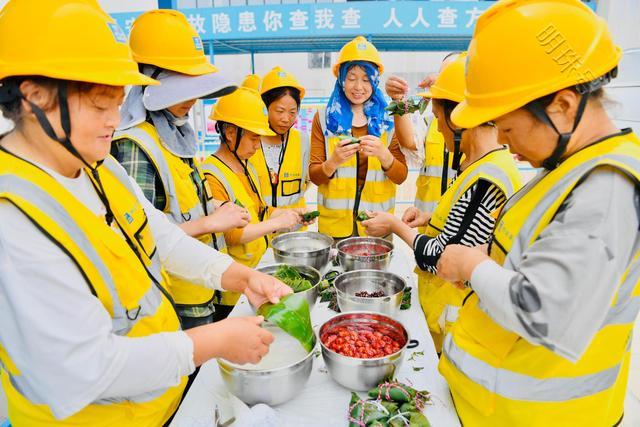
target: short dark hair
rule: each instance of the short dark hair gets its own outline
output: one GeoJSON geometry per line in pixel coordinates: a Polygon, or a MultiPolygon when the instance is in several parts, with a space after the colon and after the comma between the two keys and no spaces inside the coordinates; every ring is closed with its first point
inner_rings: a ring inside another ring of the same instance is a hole
{"type": "Polygon", "coordinates": [[[278,87],[270,90],[262,94],[262,99],[265,104],[268,108],[271,104],[277,100],[282,98],[288,95],[292,97],[296,103],[299,110],[301,103],[300,90],[290,86],[285,86],[283,87],[278,87]]]}

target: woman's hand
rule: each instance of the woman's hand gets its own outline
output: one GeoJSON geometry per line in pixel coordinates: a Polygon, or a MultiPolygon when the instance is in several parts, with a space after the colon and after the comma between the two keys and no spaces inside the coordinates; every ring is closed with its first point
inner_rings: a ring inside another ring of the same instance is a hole
{"type": "Polygon", "coordinates": [[[438,74],[434,73],[432,73],[428,75],[417,85],[421,88],[424,89],[429,89],[435,82],[437,78],[438,74]]]}
{"type": "Polygon", "coordinates": [[[404,213],[402,217],[402,221],[410,227],[414,228],[417,227],[426,226],[430,219],[432,213],[426,212],[422,212],[417,208],[412,206],[407,209],[404,213]]]}
{"type": "Polygon", "coordinates": [[[194,364],[198,366],[210,359],[219,357],[234,363],[241,364],[249,363],[256,364],[268,353],[269,345],[273,342],[274,338],[270,332],[260,326],[264,319],[261,315],[252,317],[243,317],[229,318],[210,324],[189,329],[184,332],[193,340],[194,356],[194,364]]]}
{"type": "Polygon", "coordinates": [[[407,81],[397,76],[392,76],[385,82],[385,90],[387,94],[392,100],[397,101],[403,99],[407,95],[409,90],[409,86],[407,81]]]}
{"type": "Polygon", "coordinates": [[[360,143],[353,143],[348,139],[339,142],[330,157],[327,161],[329,163],[330,169],[334,171],[344,163],[353,157],[360,149],[360,143]]]}
{"type": "Polygon", "coordinates": [[[271,216],[270,220],[272,220],[276,228],[274,231],[279,232],[291,230],[294,227],[302,222],[302,218],[300,214],[293,209],[279,209],[275,211],[281,211],[276,214],[271,216]]]}
{"type": "Polygon", "coordinates": [[[379,159],[382,165],[383,169],[387,170],[392,165],[394,158],[390,151],[382,142],[378,137],[371,135],[367,135],[360,138],[360,148],[362,153],[370,157],[375,157],[379,159]]]}
{"type": "Polygon", "coordinates": [[[316,222],[316,218],[313,218],[308,221],[304,221],[304,215],[312,211],[310,211],[306,208],[293,208],[292,210],[296,212],[300,215],[301,224],[304,226],[308,226],[311,225],[316,222]]]}
{"type": "Polygon", "coordinates": [[[244,292],[251,304],[256,308],[266,302],[276,303],[284,296],[292,293],[292,289],[277,279],[269,275],[260,272],[254,271],[252,275],[249,277],[247,285],[244,292]]]}
{"type": "Polygon", "coordinates": [[[386,212],[366,212],[370,219],[361,222],[361,224],[365,229],[366,234],[373,237],[383,237],[393,233],[393,225],[397,218],[393,214],[386,212]]]}
{"type": "Polygon", "coordinates": [[[454,244],[446,246],[437,263],[437,276],[450,282],[462,282],[470,280],[474,269],[482,262],[490,259],[483,251],[482,247],[469,247],[457,244],[454,244]]]}
{"type": "Polygon", "coordinates": [[[228,231],[235,228],[243,228],[250,222],[251,218],[247,209],[239,206],[231,202],[227,202],[216,208],[213,213],[207,216],[207,227],[210,233],[219,233],[228,231]]]}

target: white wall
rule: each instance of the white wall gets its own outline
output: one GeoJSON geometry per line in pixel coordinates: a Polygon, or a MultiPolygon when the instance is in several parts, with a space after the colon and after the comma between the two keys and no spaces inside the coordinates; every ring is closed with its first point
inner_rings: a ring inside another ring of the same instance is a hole
{"type": "Polygon", "coordinates": [[[158,7],[158,0],[98,0],[103,9],[109,13],[132,12],[154,9],[158,7]]]}
{"type": "MultiPolygon", "coordinates": [[[[97,0],[104,10],[109,13],[130,12],[153,9],[158,7],[158,0],[97,0]]],[[[0,0],[0,9],[9,1],[7,0],[0,0]]],[[[31,0],[35,2],[38,1],[48,1],[46,0],[31,0]]]]}
{"type": "Polygon", "coordinates": [[[640,25],[640,0],[601,0],[598,2],[597,13],[606,19],[613,34],[615,40],[623,49],[640,48],[640,31],[637,30],[640,25]]]}
{"type": "MultiPolygon", "coordinates": [[[[336,80],[330,68],[316,69],[308,69],[308,53],[288,53],[286,54],[263,54],[255,55],[255,70],[257,74],[263,75],[275,66],[279,65],[295,75],[304,87],[309,97],[329,96],[336,80]]],[[[381,56],[385,67],[385,72],[383,76],[383,81],[392,74],[397,74],[406,79],[412,87],[415,87],[422,77],[429,73],[437,70],[445,52],[382,52],[381,56]]],[[[239,80],[251,72],[251,62],[250,55],[217,55],[214,63],[224,72],[229,73],[239,80]]],[[[332,63],[337,59],[337,53],[333,52],[332,57],[332,63]]]]}

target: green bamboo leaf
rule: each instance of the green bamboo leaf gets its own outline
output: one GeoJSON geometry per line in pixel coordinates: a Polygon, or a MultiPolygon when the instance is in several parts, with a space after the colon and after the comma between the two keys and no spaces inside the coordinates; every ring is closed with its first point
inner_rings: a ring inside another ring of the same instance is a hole
{"type": "Polygon", "coordinates": [[[297,339],[309,353],[313,348],[315,343],[315,338],[310,318],[309,306],[305,297],[299,295],[291,294],[281,298],[277,304],[267,303],[260,306],[257,311],[257,315],[262,315],[267,320],[275,324],[287,333],[297,339]]]}
{"type": "Polygon", "coordinates": [[[429,102],[425,99],[424,99],[420,101],[420,104],[419,111],[421,115],[424,114],[425,109],[426,110],[428,103],[429,102]]]}
{"type": "Polygon", "coordinates": [[[291,288],[295,293],[304,291],[309,289],[313,286],[310,281],[305,278],[293,267],[289,265],[280,265],[273,276],[281,281],[291,288]]]}

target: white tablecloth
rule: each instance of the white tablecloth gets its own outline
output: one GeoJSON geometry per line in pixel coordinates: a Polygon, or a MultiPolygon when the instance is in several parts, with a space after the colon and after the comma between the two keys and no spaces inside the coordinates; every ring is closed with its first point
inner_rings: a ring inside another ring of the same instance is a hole
{"type": "MultiPolygon", "coordinates": [[[[391,262],[389,270],[402,276],[413,289],[411,310],[402,311],[398,319],[402,322],[409,332],[410,338],[419,341],[418,347],[406,350],[405,359],[399,370],[397,377],[400,381],[409,383],[419,390],[428,390],[432,396],[432,405],[427,406],[424,412],[433,427],[451,427],[460,425],[451,400],[447,384],[437,370],[438,359],[421,310],[419,305],[412,260],[397,253],[391,262]],[[415,360],[409,360],[413,354],[415,360]],[[424,352],[417,356],[416,352],[424,352]]],[[[331,426],[342,427],[348,425],[347,414],[351,391],[344,388],[333,381],[327,371],[321,356],[314,359],[313,369],[308,382],[300,395],[293,400],[275,408],[278,418],[278,426],[330,427],[331,426]]],[[[207,427],[215,425],[213,421],[214,409],[216,405],[221,409],[223,421],[234,416],[228,393],[220,375],[216,360],[211,360],[203,365],[189,392],[185,398],[172,423],[172,427],[207,427]]],[[[314,330],[336,313],[329,309],[327,303],[317,303],[311,314],[314,330]]],[[[253,310],[243,296],[231,315],[253,315],[253,310]]],[[[273,255],[270,249],[261,260],[262,265],[273,263],[273,255]]],[[[361,391],[360,395],[364,397],[365,393],[361,391]]]]}

